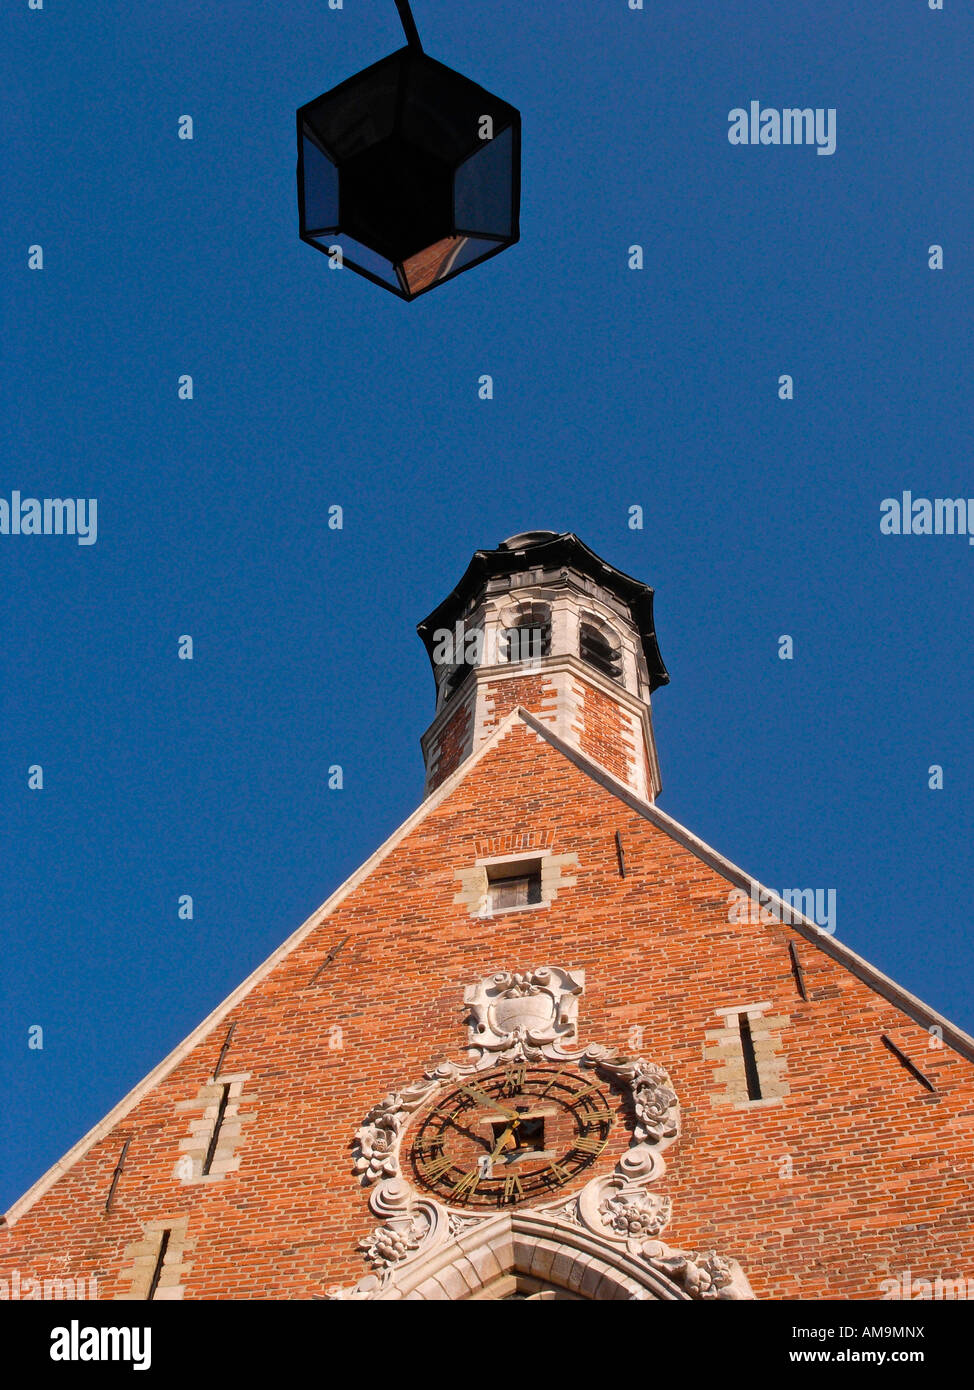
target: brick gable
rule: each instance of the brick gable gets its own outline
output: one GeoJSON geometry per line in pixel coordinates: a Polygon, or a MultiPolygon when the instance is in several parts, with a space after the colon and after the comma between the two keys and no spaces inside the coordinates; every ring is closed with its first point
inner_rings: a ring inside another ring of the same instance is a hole
{"type": "MultiPolygon", "coordinates": [[[[679,1098],[684,1125],[658,1189],[673,1199],[669,1243],[687,1250],[716,1250],[738,1258],[758,1298],[879,1298],[881,1281],[907,1268],[915,1279],[964,1275],[974,1254],[970,1176],[974,1154],[972,1063],[949,1045],[933,1048],[928,1028],[834,957],[837,946],[792,926],[728,921],[730,880],[607,779],[590,773],[524,712],[514,712],[485,747],[454,774],[357,880],[353,879],[191,1043],[120,1117],[0,1231],[1,1274],[97,1276],[100,1298],[132,1295],[133,1253],[150,1252],[161,1228],[172,1228],[191,1255],[177,1269],[183,1298],[300,1298],[358,1280],[366,1270],[357,1244],[376,1224],[352,1171],[352,1137],[372,1105],[438,1061],[463,1055],[463,990],[481,976],[553,963],[586,973],[578,1014],[580,1042],[638,1051],[666,1067],[679,1098]],[[573,857],[572,882],[550,904],[476,920],[456,901],[456,869],[491,847],[522,845],[573,857]],[[233,1138],[233,1164],[211,1183],[180,1182],[175,1170],[187,1136],[187,1111],[205,1097],[230,1021],[236,1025],[222,1072],[246,1079],[247,1122],[233,1138]],[[765,1004],[776,1072],[788,1081],[773,1105],[743,1106],[718,1071],[712,1034],[725,1026],[719,1011],[765,1004]],[[912,1059],[936,1088],[924,1089],[881,1041],[884,1033],[912,1059]],[[124,1140],[131,1140],[109,1213],[104,1205],[124,1140]],[[788,942],[796,942],[809,998],[798,991],[788,942]],[[615,832],[625,848],[626,875],[620,875],[615,832]]],[[[629,1144],[622,1111],[596,1171],[609,1171],[629,1144]]]]}

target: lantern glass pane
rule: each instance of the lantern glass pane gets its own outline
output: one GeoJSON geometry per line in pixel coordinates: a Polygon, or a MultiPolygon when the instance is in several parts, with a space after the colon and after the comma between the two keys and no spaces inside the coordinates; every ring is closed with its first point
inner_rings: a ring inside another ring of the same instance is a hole
{"type": "Polygon", "coordinates": [[[312,238],[320,245],[327,249],[333,245],[341,248],[343,261],[354,267],[366,271],[398,291],[400,284],[393,264],[374,251],[344,234],[338,233],[327,236],[312,238]]]}
{"type": "Polygon", "coordinates": [[[464,268],[478,258],[490,252],[498,250],[499,242],[492,240],[472,237],[462,238],[463,243],[453,260],[446,273],[451,273],[464,268]]]}
{"type": "Polygon", "coordinates": [[[402,268],[410,293],[416,294],[464,268],[479,257],[499,248],[499,242],[482,239],[451,236],[443,239],[403,262],[402,268]]]}
{"type": "Polygon", "coordinates": [[[338,226],[339,197],[339,169],[305,135],[303,142],[305,224],[308,231],[323,230],[338,226]]]}
{"type": "Polygon", "coordinates": [[[512,127],[507,127],[457,168],[454,185],[454,200],[456,227],[460,230],[506,236],[512,234],[513,164],[514,141],[512,127]]]}

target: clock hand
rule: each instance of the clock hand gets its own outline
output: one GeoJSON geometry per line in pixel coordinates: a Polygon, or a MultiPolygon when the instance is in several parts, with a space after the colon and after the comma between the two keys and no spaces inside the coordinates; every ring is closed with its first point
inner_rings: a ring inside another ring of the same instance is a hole
{"type": "Polygon", "coordinates": [[[445,1115],[445,1121],[451,1125],[461,1133],[473,1139],[485,1148],[489,1150],[490,1145],[489,1141],[482,1135],[466,1126],[460,1125],[452,1115],[445,1115]]]}
{"type": "Polygon", "coordinates": [[[520,1123],[519,1119],[514,1119],[502,1134],[490,1156],[491,1162],[495,1161],[501,1153],[508,1145],[508,1141],[511,1136],[520,1123]]]}
{"type": "Polygon", "coordinates": [[[474,1100],[491,1108],[501,1113],[511,1120],[518,1118],[517,1113],[489,1096],[479,1088],[471,1085],[463,1085],[458,1088],[459,1091],[470,1096],[474,1100]]]}

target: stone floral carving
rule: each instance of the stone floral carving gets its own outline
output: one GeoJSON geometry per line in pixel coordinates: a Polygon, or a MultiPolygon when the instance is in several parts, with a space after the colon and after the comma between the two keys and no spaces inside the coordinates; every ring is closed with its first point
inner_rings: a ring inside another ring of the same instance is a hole
{"type": "Polygon", "coordinates": [[[633,1120],[630,1147],[618,1160],[613,1174],[594,1178],[580,1191],[577,1200],[578,1218],[594,1233],[604,1234],[607,1229],[612,1239],[625,1241],[631,1251],[639,1250],[645,1241],[658,1235],[670,1219],[671,1207],[669,1199],[646,1193],[645,1187],[662,1176],[666,1167],[661,1153],[680,1136],[680,1119],[678,1099],[665,1070],[646,1058],[625,1056],[600,1045],[592,1045],[581,1055],[580,1062],[628,1091],[633,1120]]]}
{"type": "MultiPolygon", "coordinates": [[[[390,1204],[400,1213],[361,1243],[373,1269],[352,1288],[334,1288],[311,1296],[336,1300],[371,1300],[415,1296],[415,1290],[432,1283],[435,1291],[422,1293],[422,1298],[443,1297],[443,1280],[455,1260],[471,1273],[471,1253],[479,1248],[469,1229],[455,1230],[433,1203],[410,1203],[401,1184],[391,1183],[390,1204]]],[[[637,1285],[630,1298],[644,1301],[682,1296],[694,1300],[747,1300],[755,1297],[736,1261],[724,1259],[712,1252],[698,1255],[672,1249],[657,1241],[648,1241],[642,1249],[622,1253],[606,1232],[597,1237],[586,1231],[576,1236],[579,1227],[563,1214],[524,1211],[517,1227],[521,1241],[528,1232],[548,1246],[552,1241],[569,1250],[604,1260],[606,1269],[622,1271],[630,1287],[637,1285]]],[[[483,1231],[483,1248],[493,1249],[497,1242],[507,1243],[517,1215],[488,1218],[483,1231]]]]}
{"type": "Polygon", "coordinates": [[[484,1216],[473,1216],[461,1215],[455,1211],[448,1211],[446,1216],[450,1235],[456,1238],[478,1226],[484,1220],[484,1216]]]}
{"type": "Polygon", "coordinates": [[[354,1169],[365,1185],[398,1175],[400,1136],[409,1116],[439,1085],[439,1080],[427,1075],[423,1080],[405,1088],[402,1092],[391,1093],[371,1108],[354,1138],[354,1169]]]}
{"type": "Polygon", "coordinates": [[[537,1062],[555,1060],[591,1068],[608,1081],[628,1089],[634,1123],[630,1149],[619,1161],[616,1172],[628,1182],[644,1183],[659,1177],[665,1169],[659,1152],[680,1135],[679,1104],[665,1069],[643,1058],[625,1056],[599,1044],[573,1053],[562,1044],[575,1033],[578,998],[583,986],[583,974],[545,966],[530,973],[498,972],[466,990],[474,1059],[465,1063],[445,1061],[426,1071],[423,1078],[389,1095],[372,1107],[356,1134],[354,1144],[354,1169],[365,1187],[400,1175],[400,1140],[411,1114],[441,1087],[510,1059],[537,1062]]]}
{"type": "Polygon", "coordinates": [[[579,1215],[579,1206],[577,1196],[572,1196],[566,1200],[562,1200],[557,1204],[548,1204],[539,1208],[552,1216],[580,1227],[583,1224],[579,1215]]]}
{"type": "Polygon", "coordinates": [[[324,1296],[330,1299],[357,1299],[374,1298],[385,1288],[394,1272],[420,1253],[429,1251],[459,1234],[445,1209],[429,1199],[416,1197],[407,1183],[397,1177],[380,1182],[371,1195],[369,1206],[383,1222],[357,1244],[372,1270],[352,1290],[332,1289],[324,1296]]]}
{"type": "Polygon", "coordinates": [[[737,1287],[739,1271],[735,1269],[736,1263],[727,1260],[713,1252],[697,1254],[676,1251],[650,1258],[649,1263],[680,1285],[691,1298],[701,1300],[724,1299],[737,1299],[748,1296],[737,1287]]]}
{"type": "Polygon", "coordinates": [[[469,987],[464,995],[469,1027],[468,1061],[443,1061],[402,1090],[389,1093],[369,1111],[354,1140],[354,1169],[364,1186],[370,1187],[369,1208],[381,1223],[358,1244],[371,1270],[350,1290],[335,1289],[322,1296],[338,1299],[382,1298],[414,1269],[414,1261],[439,1260],[452,1242],[464,1241],[491,1216],[450,1209],[416,1193],[400,1172],[400,1149],[411,1114],[441,1089],[508,1061],[556,1061],[591,1071],[627,1093],[632,1120],[630,1143],[610,1174],[591,1179],[576,1195],[541,1205],[534,1210],[568,1230],[585,1227],[585,1238],[666,1277],[689,1298],[705,1300],[754,1297],[738,1264],[713,1253],[695,1254],[671,1249],[657,1239],[671,1218],[671,1198],[645,1189],[666,1172],[662,1153],[680,1134],[679,1101],[665,1070],[650,1060],[625,1055],[598,1044],[579,1051],[566,1046],[577,1040],[577,1009],[584,982],[583,972],[544,966],[530,972],[498,972],[469,987]]]}
{"type": "Polygon", "coordinates": [[[599,1072],[624,1084],[629,1088],[636,1121],[634,1140],[660,1144],[679,1135],[679,1110],[677,1096],[664,1069],[642,1058],[632,1058],[616,1054],[601,1045],[593,1045],[582,1055],[582,1061],[595,1067],[599,1072]]]}
{"type": "Polygon", "coordinates": [[[407,1115],[401,1107],[399,1096],[393,1094],[388,1096],[370,1110],[363,1125],[357,1132],[355,1138],[356,1153],[354,1167],[367,1183],[389,1176],[394,1176],[398,1170],[397,1146],[399,1133],[407,1115]]]}
{"type": "Polygon", "coordinates": [[[623,1188],[603,1198],[598,1207],[603,1224],[619,1235],[625,1237],[630,1246],[640,1244],[650,1237],[657,1237],[670,1219],[672,1210],[671,1197],[648,1193],[639,1188],[629,1189],[623,1188]]]}
{"type": "Polygon", "coordinates": [[[384,1271],[396,1263],[407,1258],[410,1253],[418,1249],[425,1230],[420,1228],[414,1220],[399,1228],[391,1223],[377,1228],[367,1237],[358,1243],[358,1248],[363,1251],[367,1261],[376,1271],[384,1271]]]}
{"type": "Polygon", "coordinates": [[[504,1060],[577,1060],[578,1054],[564,1051],[563,1043],[576,1037],[578,999],[584,987],[584,973],[543,966],[529,973],[501,972],[484,978],[464,992],[474,1059],[466,1063],[444,1062],[425,1072],[422,1079],[388,1095],[371,1108],[354,1139],[354,1170],[366,1186],[400,1175],[400,1138],[411,1113],[445,1083],[455,1081],[504,1060]]]}

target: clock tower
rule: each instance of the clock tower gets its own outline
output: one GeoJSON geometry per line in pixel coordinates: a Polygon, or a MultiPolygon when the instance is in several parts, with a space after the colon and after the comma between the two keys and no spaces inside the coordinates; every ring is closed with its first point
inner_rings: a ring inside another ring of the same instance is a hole
{"type": "Polygon", "coordinates": [[[106,1299],[539,1300],[727,1301],[908,1298],[974,1266],[974,1040],[664,811],[650,700],[668,678],[657,646],[652,589],[598,557],[573,534],[525,532],[475,554],[460,582],[418,628],[434,668],[435,710],[422,742],[426,779],[413,814],[320,907],[10,1209],[0,1229],[0,1288],[37,1298],[50,1283],[106,1299]]]}
{"type": "Polygon", "coordinates": [[[504,716],[519,705],[531,711],[568,742],[600,764],[645,800],[654,801],[662,788],[649,699],[653,691],[669,680],[657,643],[653,614],[653,589],[604,562],[573,534],[536,531],[512,536],[492,550],[477,551],[455,589],[418,627],[432,664],[436,686],[436,714],[422,741],[429,792],[489,738],[504,716]]]}

